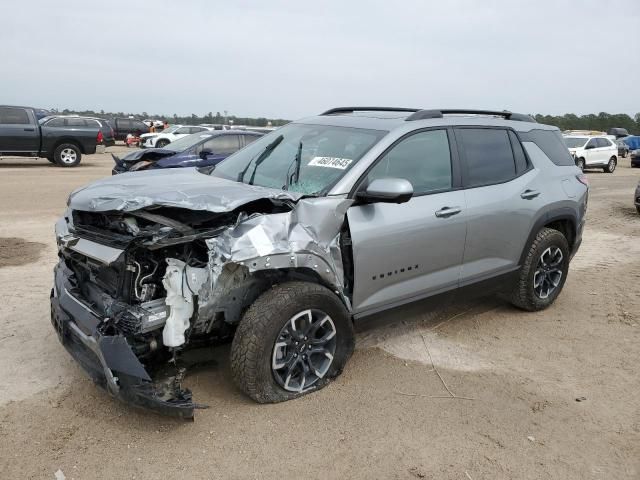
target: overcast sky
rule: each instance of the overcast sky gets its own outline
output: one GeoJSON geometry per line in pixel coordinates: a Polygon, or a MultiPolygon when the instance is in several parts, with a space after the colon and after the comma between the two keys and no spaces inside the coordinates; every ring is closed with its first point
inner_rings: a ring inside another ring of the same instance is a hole
{"type": "Polygon", "coordinates": [[[0,103],[45,107],[178,114],[224,111],[240,116],[263,116],[293,119],[316,113],[333,106],[380,105],[432,108],[457,107],[506,109],[528,113],[640,113],[640,0],[594,1],[533,0],[525,1],[330,0],[326,1],[217,1],[195,0],[171,1],[2,0],[0,28],[0,103]]]}

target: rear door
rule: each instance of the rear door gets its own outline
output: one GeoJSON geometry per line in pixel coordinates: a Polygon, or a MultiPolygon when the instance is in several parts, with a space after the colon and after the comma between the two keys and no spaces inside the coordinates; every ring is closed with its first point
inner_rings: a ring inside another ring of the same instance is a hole
{"type": "Polygon", "coordinates": [[[617,148],[609,139],[605,138],[597,138],[600,152],[601,163],[607,164],[612,156],[617,156],[618,152],[617,153],[617,148]]]}
{"type": "Polygon", "coordinates": [[[596,138],[591,138],[585,146],[585,164],[589,165],[601,163],[598,143],[596,138]]]}
{"type": "Polygon", "coordinates": [[[214,137],[204,143],[199,149],[201,161],[198,165],[201,166],[206,166],[215,165],[231,154],[237,151],[240,147],[238,135],[226,135],[222,134],[214,137]]]}
{"type": "Polygon", "coordinates": [[[34,117],[25,108],[11,107],[0,107],[0,152],[5,153],[38,153],[40,148],[40,133],[34,117]]]}
{"type": "Polygon", "coordinates": [[[513,271],[518,267],[519,259],[538,212],[544,205],[543,187],[536,171],[532,167],[516,134],[511,130],[502,128],[456,127],[455,132],[462,162],[462,173],[467,213],[467,231],[461,275],[461,286],[473,283],[513,271]]]}
{"type": "Polygon", "coordinates": [[[354,259],[354,279],[353,308],[356,313],[372,311],[451,290],[458,285],[465,239],[466,219],[464,192],[459,189],[460,181],[459,169],[451,129],[433,129],[416,132],[404,137],[382,155],[362,180],[359,189],[376,178],[405,178],[413,184],[414,196],[404,204],[379,203],[354,205],[347,212],[354,259]]]}

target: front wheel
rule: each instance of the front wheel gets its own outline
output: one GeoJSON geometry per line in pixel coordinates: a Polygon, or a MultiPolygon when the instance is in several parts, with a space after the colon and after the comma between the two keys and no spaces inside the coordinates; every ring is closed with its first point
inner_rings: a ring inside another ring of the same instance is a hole
{"type": "Polygon", "coordinates": [[[259,403],[271,403],[289,400],[322,388],[341,373],[354,348],[354,336],[352,323],[346,308],[338,297],[324,286],[307,282],[290,282],[277,285],[260,296],[248,309],[238,327],[233,340],[231,352],[231,369],[235,382],[244,393],[259,403]]]}
{"type": "Polygon", "coordinates": [[[584,172],[586,165],[585,159],[581,157],[576,162],[576,164],[580,170],[584,172]]]}
{"type": "Polygon", "coordinates": [[[605,173],[613,173],[615,170],[617,165],[617,161],[615,156],[612,156],[609,161],[606,167],[603,169],[605,173]]]}
{"type": "Polygon", "coordinates": [[[170,141],[166,139],[158,139],[155,145],[156,148],[163,148],[170,143],[170,141]]]}
{"type": "Polygon", "coordinates": [[[536,311],[544,309],[552,304],[560,293],[565,283],[569,267],[569,248],[567,240],[561,232],[546,227],[540,230],[531,245],[520,272],[518,281],[511,295],[511,303],[517,307],[529,311],[536,311]]]}
{"type": "Polygon", "coordinates": [[[72,143],[68,143],[59,145],[55,150],[54,155],[54,160],[57,165],[63,167],[75,167],[80,163],[82,155],[80,150],[78,146],[72,143]]]}

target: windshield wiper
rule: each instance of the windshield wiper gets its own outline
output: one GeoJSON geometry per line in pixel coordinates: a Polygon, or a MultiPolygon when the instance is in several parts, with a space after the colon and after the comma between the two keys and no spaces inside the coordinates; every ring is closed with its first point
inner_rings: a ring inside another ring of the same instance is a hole
{"type": "Polygon", "coordinates": [[[286,175],[286,182],[284,190],[288,190],[291,183],[297,183],[299,182],[300,169],[301,165],[301,157],[303,145],[302,141],[300,141],[298,147],[297,152],[292,163],[287,170],[286,175]],[[294,172],[291,174],[288,173],[291,168],[291,166],[295,166],[294,172]],[[295,177],[295,182],[293,180],[295,177]]]}
{"type": "MultiPolygon", "coordinates": [[[[284,138],[281,134],[277,138],[264,148],[264,149],[258,156],[255,161],[255,165],[251,176],[249,184],[253,184],[253,182],[257,168],[271,153],[280,143],[284,138]]],[[[236,181],[242,183],[247,171],[253,160],[252,158],[247,164],[245,168],[238,174],[236,181]]]]}

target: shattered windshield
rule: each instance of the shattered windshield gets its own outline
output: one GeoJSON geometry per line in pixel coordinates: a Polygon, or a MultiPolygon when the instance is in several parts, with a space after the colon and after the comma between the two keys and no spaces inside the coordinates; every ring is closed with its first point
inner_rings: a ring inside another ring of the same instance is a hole
{"type": "Polygon", "coordinates": [[[309,195],[320,195],[325,193],[374,145],[388,132],[384,131],[323,125],[296,124],[291,123],[254,142],[217,165],[210,175],[245,183],[278,189],[283,189],[309,195]]]}

